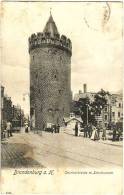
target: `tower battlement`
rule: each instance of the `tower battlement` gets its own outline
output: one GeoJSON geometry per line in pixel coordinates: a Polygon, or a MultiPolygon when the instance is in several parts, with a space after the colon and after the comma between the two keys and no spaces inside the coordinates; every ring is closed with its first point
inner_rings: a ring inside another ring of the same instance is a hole
{"type": "Polygon", "coordinates": [[[69,53],[72,54],[72,45],[71,40],[64,35],[59,36],[61,35],[59,34],[54,34],[54,36],[52,36],[50,32],[41,33],[39,32],[36,34],[32,34],[29,38],[29,53],[32,50],[36,48],[48,46],[52,46],[52,47],[54,46],[63,50],[65,50],[69,53]]]}

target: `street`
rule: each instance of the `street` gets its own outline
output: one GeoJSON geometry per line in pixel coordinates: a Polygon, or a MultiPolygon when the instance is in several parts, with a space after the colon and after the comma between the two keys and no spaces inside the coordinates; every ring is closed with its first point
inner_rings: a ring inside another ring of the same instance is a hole
{"type": "Polygon", "coordinates": [[[83,136],[75,137],[73,134],[73,130],[69,131],[64,129],[59,133],[53,133],[43,132],[38,134],[33,132],[25,133],[23,130],[19,133],[13,133],[13,137],[12,137],[2,142],[1,146],[2,150],[2,154],[1,156],[2,161],[1,163],[3,168],[10,168],[33,167],[48,168],[53,167],[58,168],[62,167],[67,168],[72,167],[87,168],[118,167],[122,167],[122,142],[112,143],[114,142],[106,140],[104,141],[101,140],[97,141],[93,141],[88,138],[84,138],[83,136]]]}

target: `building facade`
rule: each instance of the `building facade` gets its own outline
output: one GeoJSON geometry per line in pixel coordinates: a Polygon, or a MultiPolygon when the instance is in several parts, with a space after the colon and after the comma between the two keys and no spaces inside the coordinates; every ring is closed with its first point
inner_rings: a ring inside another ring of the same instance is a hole
{"type": "Polygon", "coordinates": [[[111,121],[116,123],[117,122],[123,121],[123,98],[122,94],[114,94],[112,95],[111,104],[111,121]]]}
{"type": "Polygon", "coordinates": [[[3,86],[1,86],[1,127],[2,131],[6,129],[6,124],[7,122],[11,122],[13,127],[19,126],[19,127],[24,125],[23,118],[24,120],[24,112],[21,108],[21,106],[17,105],[18,106],[13,105],[13,103],[11,99],[11,97],[9,97],[6,95],[5,94],[5,87],[3,86]]]}
{"type": "MultiPolygon", "coordinates": [[[[100,116],[97,116],[95,117],[97,121],[101,122],[105,122],[104,123],[107,128],[109,124],[113,123],[122,122],[123,120],[123,97],[122,93],[118,93],[120,94],[113,94],[107,95],[107,103],[100,116]]],[[[84,84],[84,85],[84,89],[83,93],[80,89],[79,93],[75,94],[73,104],[74,105],[76,101],[77,101],[81,98],[86,98],[88,97],[92,103],[94,100],[94,96],[97,94],[92,92],[87,92],[86,88],[87,89],[86,84],[84,84]]],[[[74,109],[75,112],[77,108],[75,107],[73,107],[72,113],[74,109]]]]}
{"type": "Polygon", "coordinates": [[[81,98],[89,98],[89,99],[91,102],[94,101],[94,96],[97,94],[94,92],[88,92],[87,89],[87,84],[84,84],[83,87],[83,92],[82,90],[78,90],[80,91],[74,95],[74,101],[77,101],[81,98]]]}
{"type": "Polygon", "coordinates": [[[20,127],[24,126],[24,111],[22,110],[20,105],[13,105],[12,109],[13,111],[13,117],[12,121],[13,127],[20,127]]]}
{"type": "Polygon", "coordinates": [[[30,111],[31,127],[34,128],[41,129],[45,127],[48,123],[52,123],[57,124],[58,122],[61,126],[64,116],[69,116],[70,111],[71,97],[71,63],[72,47],[71,40],[66,37],[67,36],[62,35],[60,36],[56,25],[51,14],[50,15],[49,19],[42,33],[32,34],[29,40],[30,67],[30,111]]]}

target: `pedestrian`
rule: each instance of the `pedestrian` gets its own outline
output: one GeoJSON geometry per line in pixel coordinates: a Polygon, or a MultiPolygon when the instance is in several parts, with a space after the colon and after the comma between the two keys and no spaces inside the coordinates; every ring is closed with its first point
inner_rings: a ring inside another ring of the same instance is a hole
{"type": "Polygon", "coordinates": [[[25,129],[25,133],[28,133],[28,124],[26,122],[25,129]]]}
{"type": "Polygon", "coordinates": [[[54,125],[51,124],[50,131],[53,133],[55,130],[54,125]]]}
{"type": "Polygon", "coordinates": [[[61,132],[60,131],[60,126],[61,125],[57,124],[57,133],[61,132]]]}
{"type": "Polygon", "coordinates": [[[91,140],[95,140],[94,141],[98,140],[98,136],[96,127],[93,125],[92,126],[92,131],[91,140]]]}
{"type": "Polygon", "coordinates": [[[105,140],[106,140],[106,127],[104,123],[102,123],[102,130],[103,128],[102,133],[102,139],[105,140]]]}
{"type": "Polygon", "coordinates": [[[98,123],[96,128],[97,128],[98,139],[100,139],[100,124],[98,123]]]}
{"type": "Polygon", "coordinates": [[[75,136],[78,136],[78,122],[76,122],[75,127],[75,136]]]}
{"type": "Polygon", "coordinates": [[[113,137],[112,141],[116,141],[116,132],[117,134],[116,129],[115,127],[113,130],[113,137]]]}
{"type": "Polygon", "coordinates": [[[10,129],[10,136],[14,136],[12,134],[12,124],[11,122],[10,129]]]}
{"type": "Polygon", "coordinates": [[[88,124],[88,137],[90,138],[92,134],[92,125],[90,124],[88,124]]]}
{"type": "Polygon", "coordinates": [[[120,141],[121,135],[122,133],[121,128],[118,128],[117,133],[117,140],[120,141]]]}
{"type": "Polygon", "coordinates": [[[54,128],[54,132],[57,133],[57,125],[55,123],[54,128]]]}
{"type": "Polygon", "coordinates": [[[105,140],[106,140],[106,128],[107,127],[103,126],[103,130],[102,139],[105,140]]]}
{"type": "Polygon", "coordinates": [[[84,137],[86,137],[87,139],[88,129],[88,125],[85,125],[84,128],[84,137]]]}
{"type": "Polygon", "coordinates": [[[6,125],[7,134],[7,138],[8,137],[12,135],[11,130],[12,126],[10,121],[8,121],[6,125]]]}

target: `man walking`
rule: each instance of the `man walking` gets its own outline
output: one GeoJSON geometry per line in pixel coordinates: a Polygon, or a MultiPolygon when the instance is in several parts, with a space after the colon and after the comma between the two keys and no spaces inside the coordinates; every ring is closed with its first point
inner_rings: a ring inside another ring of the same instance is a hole
{"type": "Polygon", "coordinates": [[[97,131],[98,139],[100,139],[100,123],[98,123],[96,129],[97,127],[97,131]]]}
{"type": "Polygon", "coordinates": [[[8,138],[10,136],[12,136],[12,126],[10,121],[8,121],[6,125],[7,134],[8,138]]]}
{"type": "Polygon", "coordinates": [[[106,137],[106,128],[107,127],[103,126],[103,132],[102,136],[103,140],[104,140],[108,139],[106,137]]]}
{"type": "Polygon", "coordinates": [[[92,125],[90,124],[88,124],[88,137],[90,138],[92,134],[92,125]]]}
{"type": "Polygon", "coordinates": [[[115,127],[113,130],[113,137],[112,141],[116,141],[117,132],[115,127]]]}
{"type": "Polygon", "coordinates": [[[76,122],[75,127],[75,136],[78,136],[78,122],[76,122]]]}
{"type": "Polygon", "coordinates": [[[60,131],[60,126],[61,125],[57,124],[57,133],[61,132],[60,131]]]}
{"type": "Polygon", "coordinates": [[[85,125],[84,128],[84,137],[86,137],[87,139],[88,131],[88,125],[85,125]]]}
{"type": "Polygon", "coordinates": [[[28,133],[28,124],[26,122],[25,128],[25,132],[28,133]]]}

